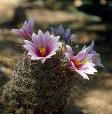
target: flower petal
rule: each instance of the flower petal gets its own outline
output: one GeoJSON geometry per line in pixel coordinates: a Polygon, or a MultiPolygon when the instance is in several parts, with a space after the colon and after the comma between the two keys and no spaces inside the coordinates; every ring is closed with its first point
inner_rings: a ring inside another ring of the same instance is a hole
{"type": "Polygon", "coordinates": [[[22,27],[23,28],[17,29],[12,29],[12,33],[13,32],[15,33],[24,39],[30,40],[31,36],[32,35],[34,26],[32,21],[30,20],[26,21],[25,21],[22,27]]]}
{"type": "Polygon", "coordinates": [[[51,58],[51,56],[55,55],[57,50],[59,49],[60,44],[59,40],[59,36],[55,37],[54,36],[49,34],[49,32],[46,32],[45,34],[40,30],[39,29],[37,36],[34,32],[32,35],[32,42],[28,41],[29,40],[24,40],[25,44],[24,43],[23,47],[28,50],[28,55],[30,55],[32,60],[39,60],[43,63],[44,63],[46,59],[51,58]]]}

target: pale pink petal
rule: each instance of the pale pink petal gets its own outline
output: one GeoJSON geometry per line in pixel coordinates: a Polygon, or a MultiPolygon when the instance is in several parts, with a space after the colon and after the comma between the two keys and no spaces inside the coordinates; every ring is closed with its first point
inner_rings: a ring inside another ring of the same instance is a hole
{"type": "Polygon", "coordinates": [[[73,52],[71,47],[68,45],[66,45],[67,50],[66,53],[68,53],[72,56],[73,56],[73,52]]]}
{"type": "Polygon", "coordinates": [[[44,57],[33,56],[31,56],[31,60],[40,60],[44,57]]]}
{"type": "Polygon", "coordinates": [[[89,68],[83,69],[85,73],[89,74],[93,74],[98,71],[93,67],[87,67],[89,68]]]}
{"type": "Polygon", "coordinates": [[[41,58],[42,65],[45,61],[45,58],[44,58],[42,60],[41,58]]]}
{"type": "Polygon", "coordinates": [[[44,36],[43,32],[40,30],[38,32],[38,37],[43,38],[44,36]]]}
{"type": "Polygon", "coordinates": [[[29,19],[28,28],[29,32],[32,32],[33,34],[34,24],[34,23],[32,19],[29,19]]]}
{"type": "Polygon", "coordinates": [[[94,62],[96,66],[103,67],[105,66],[101,63],[100,55],[98,54],[97,53],[93,61],[94,62]]]}
{"type": "Polygon", "coordinates": [[[82,78],[89,80],[89,77],[86,75],[87,74],[81,71],[77,72],[82,76],[84,77],[82,78]]]}
{"type": "Polygon", "coordinates": [[[70,36],[70,40],[73,42],[75,42],[77,40],[77,36],[73,34],[70,36]]]}
{"type": "Polygon", "coordinates": [[[44,36],[43,39],[44,46],[46,46],[50,43],[51,39],[50,37],[51,37],[49,32],[47,31],[44,36]]]}
{"type": "Polygon", "coordinates": [[[71,29],[66,29],[66,30],[63,35],[65,38],[69,38],[71,34],[70,35],[71,29]]]}
{"type": "Polygon", "coordinates": [[[34,26],[31,21],[32,20],[27,20],[29,21],[25,21],[22,27],[23,28],[17,29],[12,29],[12,32],[16,33],[16,34],[25,39],[26,39],[30,40],[31,38],[32,32],[33,34],[33,27],[34,29],[33,25],[34,26]]]}
{"type": "Polygon", "coordinates": [[[79,52],[75,57],[80,60],[84,59],[86,56],[87,55],[86,50],[83,50],[79,52]]]}
{"type": "Polygon", "coordinates": [[[36,48],[41,47],[42,46],[41,41],[40,39],[42,38],[38,37],[34,32],[32,35],[32,40],[35,47],[36,48]]]}
{"type": "Polygon", "coordinates": [[[50,57],[56,54],[56,52],[52,52],[54,51],[50,52],[48,56],[44,57],[47,58],[52,58],[50,57]]]}
{"type": "Polygon", "coordinates": [[[24,40],[25,44],[26,44],[34,46],[35,45],[31,42],[27,40],[24,40]]]}
{"type": "Polygon", "coordinates": [[[64,29],[62,25],[60,25],[56,30],[55,28],[56,33],[60,35],[64,33],[64,29]]]}
{"type": "Polygon", "coordinates": [[[82,51],[86,49],[86,47],[85,45],[82,49],[82,51]]]}
{"type": "Polygon", "coordinates": [[[92,62],[93,60],[94,55],[93,54],[89,54],[86,56],[86,60],[89,62],[92,62]]]}

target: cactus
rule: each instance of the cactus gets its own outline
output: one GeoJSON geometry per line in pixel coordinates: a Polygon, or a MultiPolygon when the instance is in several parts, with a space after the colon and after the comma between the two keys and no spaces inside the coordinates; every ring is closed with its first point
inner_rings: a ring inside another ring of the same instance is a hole
{"type": "Polygon", "coordinates": [[[58,61],[60,60],[56,55],[53,59],[46,61],[46,63],[44,65],[39,62],[35,61],[30,61],[32,60],[27,57],[23,57],[22,60],[19,60],[14,71],[12,78],[5,86],[2,98],[3,104],[4,102],[5,109],[7,112],[7,114],[13,113],[16,114],[51,114],[51,113],[60,111],[64,108],[67,103],[67,98],[69,97],[71,88],[72,88],[74,80],[73,73],[69,70],[65,68],[61,61],[58,61]]]}
{"type": "Polygon", "coordinates": [[[26,21],[21,29],[13,29],[13,32],[17,34],[24,39],[24,43],[23,47],[25,48],[25,52],[24,56],[20,59],[16,66],[11,79],[5,86],[4,89],[2,96],[2,102],[4,106],[4,110],[3,114],[51,114],[59,112],[59,113],[64,111],[63,110],[67,104],[67,100],[70,95],[70,91],[74,84],[74,75],[75,75],[74,71],[79,74],[85,79],[89,79],[90,78],[86,75],[89,74],[93,74],[98,71],[93,67],[95,66],[99,66],[103,67],[100,58],[97,54],[95,50],[93,50],[94,42],[92,42],[90,46],[86,47],[85,45],[83,48],[78,54],[74,54],[74,50],[72,50],[74,44],[73,43],[75,36],[76,35],[72,34],[70,29],[65,29],[60,25],[59,27],[55,28],[51,27],[51,34],[48,30],[45,34],[40,30],[39,29],[38,34],[33,33],[33,25],[34,25],[32,20],[28,20],[30,21],[26,21]],[[72,48],[70,46],[71,44],[72,48]]]}
{"type": "MultiPolygon", "coordinates": [[[[27,108],[26,104],[27,105],[34,104],[36,102],[35,95],[36,97],[36,93],[35,89],[36,91],[35,85],[36,87],[36,81],[34,76],[29,73],[31,73],[30,66],[31,61],[30,61],[27,59],[24,59],[20,60],[17,64],[15,69],[11,80],[5,85],[3,93],[2,100],[4,104],[5,108],[5,111],[8,113],[6,114],[13,113],[24,110],[24,108],[27,108]]],[[[31,108],[30,106],[29,110],[30,112],[30,108],[31,108]]],[[[33,111],[32,109],[31,111],[33,111]]],[[[22,114],[21,112],[20,114],[22,114]]]]}

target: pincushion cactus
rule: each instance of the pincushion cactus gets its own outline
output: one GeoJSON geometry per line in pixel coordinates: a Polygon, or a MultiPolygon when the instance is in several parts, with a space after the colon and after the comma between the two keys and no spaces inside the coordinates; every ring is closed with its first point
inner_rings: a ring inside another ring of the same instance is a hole
{"type": "MultiPolygon", "coordinates": [[[[32,32],[31,36],[27,35],[27,31],[25,36],[28,36],[28,38],[24,37],[24,42],[23,46],[25,49],[25,53],[21,59],[19,61],[16,66],[12,76],[12,79],[5,85],[2,97],[2,101],[4,105],[4,114],[13,114],[11,113],[18,114],[53,114],[53,113],[62,111],[65,107],[67,103],[67,100],[70,95],[71,88],[74,86],[75,73],[78,73],[84,77],[82,78],[89,79],[88,75],[86,74],[93,74],[98,71],[95,68],[95,66],[102,66],[100,58],[97,57],[97,53],[93,49],[93,41],[90,46],[86,47],[84,45],[84,47],[79,53],[75,55],[73,49],[68,45],[72,44],[73,37],[68,37],[70,38],[66,37],[62,40],[64,41],[60,40],[61,35],[59,36],[48,31],[45,33],[40,30],[39,30],[37,36],[36,34],[32,32]],[[70,41],[66,43],[66,38],[70,41]]],[[[30,25],[25,28],[25,31],[29,30],[30,25]]],[[[17,34],[17,32],[21,32],[15,30],[17,34]]],[[[70,33],[69,31],[69,36],[71,36],[70,33]]],[[[23,32],[21,35],[22,36],[23,32]]]]}

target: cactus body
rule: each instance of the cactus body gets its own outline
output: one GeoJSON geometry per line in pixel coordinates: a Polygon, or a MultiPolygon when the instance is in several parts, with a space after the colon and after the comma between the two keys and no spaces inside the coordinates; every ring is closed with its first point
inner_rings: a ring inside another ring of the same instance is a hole
{"type": "Polygon", "coordinates": [[[18,64],[17,64],[11,80],[6,84],[4,90],[2,98],[3,103],[4,103],[6,114],[14,113],[15,114],[51,114],[54,112],[58,112],[62,110],[65,106],[67,103],[67,98],[69,97],[71,88],[72,88],[73,84],[73,80],[74,80],[72,72],[67,70],[66,68],[61,65],[59,59],[55,59],[55,63],[54,60],[54,59],[46,61],[46,63],[44,64],[39,63],[41,62],[36,61],[32,61],[28,58],[24,58],[26,59],[19,60],[18,64]]]}
{"type": "Polygon", "coordinates": [[[72,42],[76,36],[75,35],[70,33],[70,29],[64,29],[61,25],[57,28],[55,28],[51,27],[51,35],[49,31],[45,32],[45,33],[40,30],[38,30],[38,34],[35,34],[33,30],[34,25],[32,21],[30,19],[29,21],[25,21],[21,29],[13,29],[12,31],[22,37],[23,37],[24,41],[24,45],[23,46],[25,50],[25,54],[23,58],[19,60],[14,71],[12,78],[5,86],[4,89],[2,96],[2,102],[4,106],[4,110],[3,114],[55,114],[58,112],[60,113],[64,108],[67,103],[67,98],[69,97],[71,88],[73,87],[74,81],[74,72],[75,72],[81,75],[84,79],[88,79],[89,80],[88,74],[93,74],[98,71],[93,67],[97,66],[104,67],[102,63],[101,62],[100,58],[97,54],[93,49],[94,44],[94,40],[89,47],[84,46],[80,52],[78,54],[74,53],[75,47],[74,50],[70,46],[74,47],[74,43],[72,42]]]}

